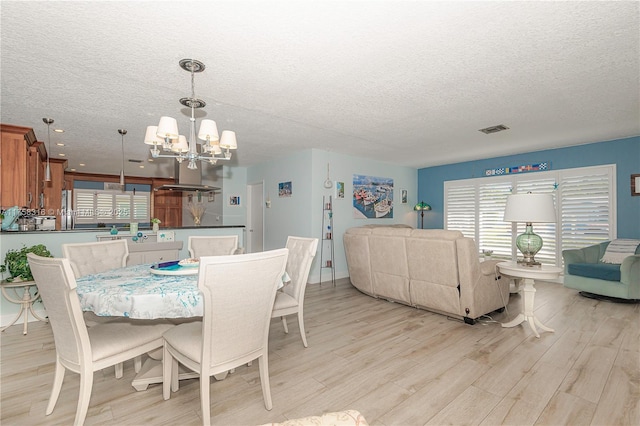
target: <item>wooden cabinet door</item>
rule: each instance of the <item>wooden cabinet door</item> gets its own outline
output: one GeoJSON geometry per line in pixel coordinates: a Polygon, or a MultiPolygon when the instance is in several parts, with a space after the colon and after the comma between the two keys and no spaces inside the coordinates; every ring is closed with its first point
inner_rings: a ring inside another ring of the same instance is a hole
{"type": "MultiPolygon", "coordinates": [[[[152,217],[156,217],[161,220],[160,228],[175,227],[182,227],[182,193],[180,192],[168,190],[152,190],[153,196],[153,210],[152,217]]],[[[174,183],[174,180],[158,179],[154,179],[153,184],[154,188],[167,183],[174,183]]]]}
{"type": "Polygon", "coordinates": [[[0,129],[0,207],[7,208],[14,206],[25,207],[29,207],[28,168],[28,147],[35,142],[35,136],[32,129],[23,127],[1,124],[0,129]]]}

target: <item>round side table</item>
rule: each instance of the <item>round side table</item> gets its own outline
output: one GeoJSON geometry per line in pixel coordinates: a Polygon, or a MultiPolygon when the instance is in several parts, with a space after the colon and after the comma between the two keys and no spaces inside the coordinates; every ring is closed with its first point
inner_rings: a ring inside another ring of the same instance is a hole
{"type": "Polygon", "coordinates": [[[523,266],[515,262],[501,262],[496,265],[502,274],[515,278],[522,279],[524,283],[523,292],[523,307],[522,312],[511,321],[502,324],[502,327],[515,327],[523,322],[527,322],[537,338],[541,337],[536,329],[539,328],[544,331],[553,332],[555,331],[543,324],[534,314],[534,300],[535,296],[534,279],[557,279],[563,269],[558,267],[543,265],[539,267],[531,267],[523,266]]]}
{"type": "Polygon", "coordinates": [[[40,297],[35,281],[26,281],[8,282],[3,279],[0,283],[1,292],[7,300],[13,303],[20,304],[20,310],[14,319],[7,325],[1,328],[0,331],[3,331],[7,328],[12,325],[24,314],[23,333],[26,336],[28,329],[28,315],[30,311],[33,317],[41,321],[47,321],[47,319],[39,316],[33,309],[33,303],[37,301],[40,297]],[[32,296],[30,290],[31,286],[36,288],[35,292],[32,296]],[[24,289],[21,296],[20,288],[24,289]],[[12,289],[13,294],[7,290],[12,289]]]}

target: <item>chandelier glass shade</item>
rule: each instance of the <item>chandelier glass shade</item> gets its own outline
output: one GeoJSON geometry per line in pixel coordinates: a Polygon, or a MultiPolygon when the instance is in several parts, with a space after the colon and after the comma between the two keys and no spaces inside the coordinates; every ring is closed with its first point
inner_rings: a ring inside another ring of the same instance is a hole
{"type": "Polygon", "coordinates": [[[197,161],[205,161],[211,164],[216,164],[218,160],[230,160],[232,155],[230,151],[237,149],[236,133],[225,129],[220,136],[215,121],[208,119],[202,119],[196,139],[196,130],[195,109],[206,107],[206,102],[195,97],[194,74],[204,71],[205,66],[202,62],[192,59],[182,59],[179,63],[180,67],[191,74],[191,97],[180,98],[180,103],[191,109],[189,138],[180,134],[178,130],[178,124],[176,119],[168,116],[162,116],[157,126],[148,126],[146,130],[144,144],[152,145],[151,152],[153,158],[174,158],[179,162],[187,160],[189,169],[197,169],[197,161]],[[200,153],[197,148],[197,138],[203,142],[200,153]]]}

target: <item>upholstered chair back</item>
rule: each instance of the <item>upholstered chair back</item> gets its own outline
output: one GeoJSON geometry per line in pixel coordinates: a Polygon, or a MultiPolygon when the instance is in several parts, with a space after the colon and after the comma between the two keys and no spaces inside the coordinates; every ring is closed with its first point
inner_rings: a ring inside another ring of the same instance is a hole
{"type": "Polygon", "coordinates": [[[28,258],[29,265],[47,313],[53,332],[55,345],[58,356],[66,362],[79,366],[81,362],[87,362],[92,359],[90,343],[87,328],[84,323],[83,314],[76,291],[76,281],[68,259],[60,258],[48,258],[29,253],[28,258]]]}
{"type": "Polygon", "coordinates": [[[286,270],[291,280],[291,282],[283,288],[283,292],[287,293],[296,300],[299,304],[303,303],[308,278],[313,260],[317,250],[318,238],[306,238],[289,236],[287,240],[286,247],[289,251],[286,270]]]}
{"type": "Polygon", "coordinates": [[[70,243],[62,245],[63,256],[68,259],[76,278],[109,270],[126,266],[127,259],[129,255],[128,245],[126,240],[115,240],[86,243],[70,243]]]}
{"type": "Polygon", "coordinates": [[[228,364],[229,369],[238,366],[238,362],[247,362],[257,357],[267,346],[269,327],[276,291],[282,281],[289,251],[285,248],[276,250],[235,256],[210,256],[200,257],[200,267],[198,281],[198,286],[203,296],[203,301],[202,360],[209,360],[209,368],[216,371],[228,364]]]}
{"type": "Polygon", "coordinates": [[[232,235],[230,236],[190,236],[188,240],[188,250],[191,258],[199,258],[205,256],[213,256],[230,255],[235,254],[238,247],[238,235],[232,235]]]}

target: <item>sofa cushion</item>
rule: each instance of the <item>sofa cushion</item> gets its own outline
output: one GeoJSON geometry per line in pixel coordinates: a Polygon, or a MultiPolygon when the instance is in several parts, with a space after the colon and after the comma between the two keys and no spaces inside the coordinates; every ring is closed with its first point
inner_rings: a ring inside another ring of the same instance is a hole
{"type": "Polygon", "coordinates": [[[620,281],[621,277],[620,266],[619,264],[591,263],[574,263],[568,265],[568,273],[571,275],[579,276],[610,281],[620,281]]]}

